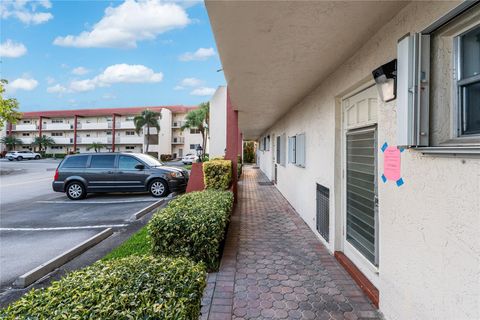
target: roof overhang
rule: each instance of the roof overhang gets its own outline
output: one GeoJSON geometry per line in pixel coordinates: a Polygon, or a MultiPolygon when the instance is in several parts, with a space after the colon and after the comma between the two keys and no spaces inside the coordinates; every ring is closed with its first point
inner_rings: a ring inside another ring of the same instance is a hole
{"type": "Polygon", "coordinates": [[[246,139],[254,139],[263,133],[284,114],[317,86],[343,62],[353,55],[357,49],[383,25],[408,3],[404,1],[226,1],[205,0],[207,8],[229,90],[230,98],[235,109],[239,111],[239,125],[246,139]]]}

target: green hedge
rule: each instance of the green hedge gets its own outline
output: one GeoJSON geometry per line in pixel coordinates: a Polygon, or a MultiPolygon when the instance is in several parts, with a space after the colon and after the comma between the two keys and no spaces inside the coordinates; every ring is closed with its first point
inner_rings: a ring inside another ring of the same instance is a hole
{"type": "Polygon", "coordinates": [[[206,281],[206,276],[204,268],[201,264],[194,264],[186,259],[156,258],[149,256],[133,256],[127,258],[111,260],[106,262],[98,262],[84,269],[70,273],[65,278],[55,282],[48,288],[32,290],[19,300],[0,312],[0,319],[134,319],[198,319],[200,314],[201,300],[206,281]]]}
{"type": "Polygon", "coordinates": [[[62,159],[66,157],[68,155],[63,153],[62,153],[59,153],[55,154],[44,154],[43,157],[45,158],[49,158],[62,159]]]}
{"type": "Polygon", "coordinates": [[[230,187],[232,176],[232,164],[230,160],[213,160],[203,163],[204,180],[205,188],[207,189],[222,190],[226,190],[230,187]]]}
{"type": "Polygon", "coordinates": [[[224,238],[225,231],[233,205],[233,194],[228,191],[222,191],[204,190],[206,191],[188,193],[170,202],[167,207],[157,212],[149,223],[149,232],[152,243],[152,251],[154,255],[179,256],[184,256],[196,262],[204,262],[209,271],[217,270],[221,244],[224,238]]]}

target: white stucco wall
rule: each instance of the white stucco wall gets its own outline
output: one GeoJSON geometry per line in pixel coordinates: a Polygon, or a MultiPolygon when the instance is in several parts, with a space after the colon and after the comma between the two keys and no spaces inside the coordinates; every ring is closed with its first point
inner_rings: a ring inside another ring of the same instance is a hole
{"type": "Polygon", "coordinates": [[[163,108],[161,111],[161,118],[159,122],[160,125],[160,129],[158,137],[158,153],[159,159],[161,154],[168,154],[166,155],[172,154],[172,143],[171,145],[172,137],[172,113],[169,109],[163,108]]]}
{"type": "MultiPolygon", "coordinates": [[[[424,155],[414,150],[406,150],[402,155],[402,176],[406,184],[399,188],[393,183],[379,183],[380,250],[378,288],[380,292],[380,309],[388,320],[421,319],[480,319],[480,161],[479,157],[424,155]]],[[[306,132],[306,168],[300,168],[290,164],[278,167],[278,188],[311,228],[315,232],[315,184],[320,183],[330,189],[330,243],[326,244],[330,251],[342,250],[341,199],[339,194],[341,179],[341,143],[340,98],[371,79],[371,71],[396,57],[396,41],[407,33],[420,31],[454,7],[458,2],[414,2],[407,6],[393,19],[375,34],[349,59],[265,133],[271,135],[273,143],[277,135],[285,133],[289,135],[306,132]]],[[[378,138],[379,148],[385,141],[394,146],[396,137],[396,110],[394,102],[379,105],[378,138]]],[[[260,168],[272,179],[272,154],[276,150],[270,146],[270,151],[259,151],[260,168]]],[[[383,172],[383,155],[379,151],[378,176],[383,172]]]]}
{"type": "Polygon", "coordinates": [[[210,101],[210,128],[209,133],[210,137],[209,142],[209,147],[210,157],[216,157],[225,155],[226,142],[226,96],[227,90],[225,86],[219,86],[210,101]]]}

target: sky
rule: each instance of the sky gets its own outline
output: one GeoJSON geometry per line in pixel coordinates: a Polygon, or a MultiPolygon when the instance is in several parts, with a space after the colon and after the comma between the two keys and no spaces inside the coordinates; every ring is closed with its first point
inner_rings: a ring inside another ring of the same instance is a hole
{"type": "Polygon", "coordinates": [[[28,111],[166,105],[195,105],[209,100],[217,86],[226,84],[220,63],[204,2],[197,1],[171,2],[155,0],[95,1],[1,0],[0,5],[0,68],[1,78],[8,80],[6,97],[16,97],[20,104],[20,111],[28,111]]]}

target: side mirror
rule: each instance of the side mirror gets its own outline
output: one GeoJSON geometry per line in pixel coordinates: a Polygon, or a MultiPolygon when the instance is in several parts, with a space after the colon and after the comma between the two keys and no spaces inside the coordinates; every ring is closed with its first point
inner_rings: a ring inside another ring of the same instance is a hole
{"type": "Polygon", "coordinates": [[[135,169],[140,170],[144,170],[145,166],[142,164],[137,164],[135,167],[135,169]]]}

